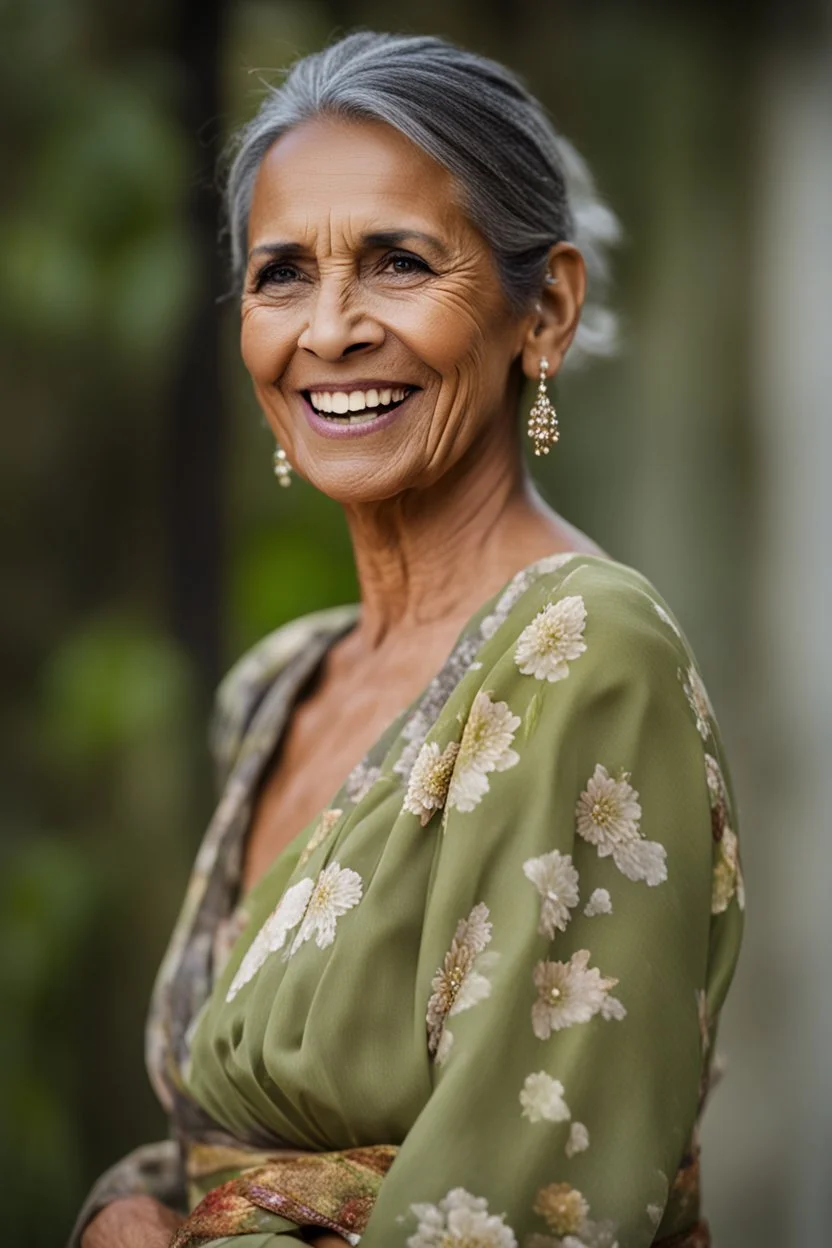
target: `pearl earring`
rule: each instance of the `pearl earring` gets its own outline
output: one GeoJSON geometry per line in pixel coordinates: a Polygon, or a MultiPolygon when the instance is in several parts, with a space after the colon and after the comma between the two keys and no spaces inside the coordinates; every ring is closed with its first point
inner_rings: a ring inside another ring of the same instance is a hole
{"type": "Polygon", "coordinates": [[[541,358],[538,389],[535,401],[529,413],[527,431],[533,445],[535,456],[547,455],[550,449],[559,439],[558,421],[555,409],[548,396],[546,389],[546,380],[549,366],[546,358],[541,358]]]}
{"type": "Polygon", "coordinates": [[[288,461],[285,450],[277,444],[273,456],[273,470],[280,486],[287,487],[291,485],[292,469],[288,461]]]}

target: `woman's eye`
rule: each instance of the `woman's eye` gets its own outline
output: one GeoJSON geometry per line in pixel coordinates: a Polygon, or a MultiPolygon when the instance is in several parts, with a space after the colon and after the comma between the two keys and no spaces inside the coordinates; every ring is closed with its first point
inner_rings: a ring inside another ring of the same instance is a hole
{"type": "Polygon", "coordinates": [[[256,276],[255,283],[255,291],[258,291],[268,284],[277,285],[286,285],[298,279],[300,275],[298,269],[294,266],[285,264],[271,263],[264,266],[256,276]]]}
{"type": "Polygon", "coordinates": [[[408,276],[419,273],[428,273],[432,272],[427,264],[417,256],[405,253],[397,253],[387,257],[383,264],[384,268],[400,276],[408,276]]]}

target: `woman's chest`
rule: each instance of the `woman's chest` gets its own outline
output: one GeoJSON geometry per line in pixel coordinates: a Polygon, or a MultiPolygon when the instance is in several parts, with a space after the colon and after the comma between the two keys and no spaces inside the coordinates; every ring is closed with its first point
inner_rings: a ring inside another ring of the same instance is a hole
{"type": "Polygon", "coordinates": [[[403,709],[406,692],[395,685],[384,687],[369,685],[362,688],[328,689],[325,696],[312,696],[296,708],[284,732],[281,744],[267,767],[256,796],[244,850],[242,891],[248,891],[301,830],[327,808],[349,774],[403,709]]]}
{"type": "Polygon", "coordinates": [[[423,651],[414,661],[357,666],[325,674],[319,685],[297,704],[283,732],[281,743],[266,768],[256,795],[243,855],[243,892],[250,889],[294,838],[328,807],[352,771],[391,727],[426,684],[438,661],[432,651],[423,651]]]}

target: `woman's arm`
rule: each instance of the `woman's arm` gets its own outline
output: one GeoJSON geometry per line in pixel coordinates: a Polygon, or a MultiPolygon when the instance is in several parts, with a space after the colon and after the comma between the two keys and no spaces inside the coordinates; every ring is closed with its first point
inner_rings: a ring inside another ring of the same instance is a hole
{"type": "Polygon", "coordinates": [[[81,1235],[80,1248],[168,1248],[173,1233],[185,1219],[152,1197],[145,1195],[135,1195],[114,1200],[93,1218],[81,1235]]]}
{"type": "MultiPolygon", "coordinates": [[[[669,1189],[690,1145],[708,1062],[709,1030],[730,981],[742,920],[727,844],[729,810],[723,785],[723,828],[714,821],[719,749],[705,697],[691,698],[690,659],[679,637],[625,570],[593,566],[547,591],[544,581],[523,617],[484,655],[480,692],[469,712],[458,748],[425,921],[419,981],[425,997],[413,1005],[426,1019],[435,1088],[385,1177],[361,1248],[434,1244],[447,1232],[509,1248],[519,1242],[546,1248],[606,1248],[614,1242],[636,1248],[697,1222],[696,1185],[668,1202],[669,1189]]],[[[459,729],[446,721],[442,736],[434,732],[436,757],[447,751],[459,729]]]]}
{"type": "Polygon", "coordinates": [[[67,1244],[67,1248],[88,1248],[83,1236],[97,1223],[99,1232],[103,1224],[111,1233],[115,1224],[109,1220],[98,1222],[109,1207],[117,1202],[126,1215],[127,1210],[126,1201],[138,1200],[151,1202],[170,1213],[175,1208],[184,1209],[186,1204],[185,1184],[179,1147],[172,1139],[140,1146],[102,1174],[91,1189],[79,1213],[67,1244]]]}

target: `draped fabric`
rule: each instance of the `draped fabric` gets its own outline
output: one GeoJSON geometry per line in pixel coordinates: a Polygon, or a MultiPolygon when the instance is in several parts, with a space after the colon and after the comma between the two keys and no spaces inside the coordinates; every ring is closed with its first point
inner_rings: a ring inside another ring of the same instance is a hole
{"type": "Polygon", "coordinates": [[[305,1241],[309,1227],[328,1227],[366,1248],[431,1248],[457,1242],[484,1248],[634,1248],[655,1244],[702,1248],[709,1242],[699,1205],[698,1126],[709,1089],[718,1016],[737,961],[744,901],[731,782],[710,701],[684,635],[652,585],[636,571],[599,556],[567,553],[525,568],[469,621],[440,674],[375,744],[319,817],[298,835],[246,897],[237,897],[241,850],[253,795],[299,690],[355,616],[351,610],[312,617],[271,635],[232,671],[221,690],[216,742],[226,784],[157,987],[149,1034],[153,1079],[172,1115],[191,1211],[176,1244],[264,1248],[305,1241]]]}

